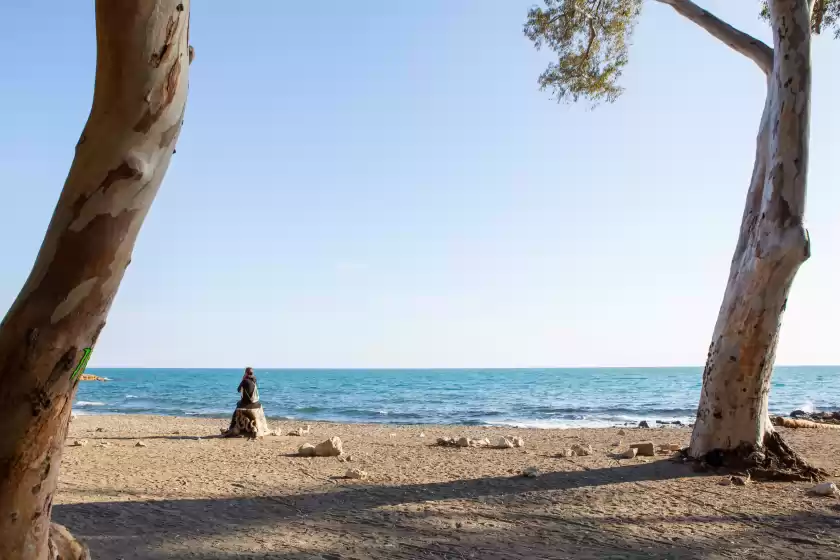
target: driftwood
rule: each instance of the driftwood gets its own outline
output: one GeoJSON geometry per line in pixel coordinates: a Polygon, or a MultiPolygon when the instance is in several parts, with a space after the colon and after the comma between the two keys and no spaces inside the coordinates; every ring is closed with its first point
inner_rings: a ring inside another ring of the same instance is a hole
{"type": "Polygon", "coordinates": [[[782,427],[791,428],[819,429],[840,430],[840,425],[815,422],[807,420],[795,419],[779,417],[774,417],[772,420],[773,425],[782,427]]]}

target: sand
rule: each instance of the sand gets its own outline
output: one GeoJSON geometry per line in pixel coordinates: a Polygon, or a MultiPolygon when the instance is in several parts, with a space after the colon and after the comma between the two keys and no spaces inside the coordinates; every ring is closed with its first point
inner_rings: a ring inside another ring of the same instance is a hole
{"type": "MultiPolygon", "coordinates": [[[[688,428],[644,429],[590,429],[540,430],[470,427],[355,425],[313,423],[310,436],[269,436],[260,441],[215,438],[227,420],[140,416],[81,416],[72,421],[52,516],[89,545],[94,559],[361,559],[704,558],[840,558],[840,499],[807,495],[810,484],[754,483],[744,486],[721,486],[722,474],[698,472],[665,456],[618,461],[610,455],[637,441],[688,444],[688,428]],[[433,447],[436,437],[463,435],[476,438],[510,435],[524,438],[524,448],[501,450],[433,447]],[[352,460],[292,456],[303,442],[318,443],[332,436],[339,436],[352,460]],[[588,457],[560,458],[552,456],[575,443],[591,444],[595,453],[588,457]],[[369,472],[367,481],[342,478],[350,467],[369,472]],[[522,477],[520,472],[534,465],[543,473],[535,478],[522,477]],[[88,439],[85,447],[72,447],[73,440],[88,439]]],[[[795,448],[834,477],[840,476],[840,434],[836,431],[779,429],[795,448]]],[[[270,422],[283,435],[301,424],[270,422]]]]}

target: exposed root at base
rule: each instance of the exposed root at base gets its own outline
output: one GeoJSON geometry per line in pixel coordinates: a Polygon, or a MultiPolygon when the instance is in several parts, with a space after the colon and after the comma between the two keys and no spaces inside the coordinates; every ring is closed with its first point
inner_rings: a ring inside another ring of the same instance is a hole
{"type": "MultiPolygon", "coordinates": [[[[714,468],[723,468],[730,471],[746,473],[750,479],[761,481],[818,482],[823,480],[829,475],[826,471],[811,465],[786,444],[779,433],[773,432],[766,435],[764,439],[764,446],[759,449],[747,445],[743,445],[733,450],[713,450],[700,459],[701,465],[707,465],[714,468]]],[[[682,451],[683,457],[689,457],[687,448],[682,451]]]]}
{"type": "Polygon", "coordinates": [[[49,549],[48,560],[91,560],[90,552],[87,546],[75,539],[69,531],[63,526],[56,523],[51,523],[48,544],[49,549]]]}

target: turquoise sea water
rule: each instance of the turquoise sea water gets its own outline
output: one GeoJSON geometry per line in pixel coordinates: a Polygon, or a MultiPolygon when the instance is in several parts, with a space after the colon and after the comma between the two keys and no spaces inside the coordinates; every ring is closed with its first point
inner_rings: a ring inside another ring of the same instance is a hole
{"type": "MultiPolygon", "coordinates": [[[[643,420],[693,422],[701,384],[702,368],[596,368],[592,369],[324,370],[256,370],[262,403],[269,418],[376,423],[511,425],[538,427],[606,426],[643,420]]],[[[241,370],[200,369],[91,369],[87,372],[107,377],[111,382],[81,382],[73,409],[75,414],[104,414],[123,413],[186,416],[228,417],[238,399],[236,389],[242,376],[241,370]]],[[[840,410],[840,390],[837,383],[840,366],[813,367],[778,367],[774,373],[770,401],[771,411],[786,414],[795,409],[818,410],[840,410]]]]}

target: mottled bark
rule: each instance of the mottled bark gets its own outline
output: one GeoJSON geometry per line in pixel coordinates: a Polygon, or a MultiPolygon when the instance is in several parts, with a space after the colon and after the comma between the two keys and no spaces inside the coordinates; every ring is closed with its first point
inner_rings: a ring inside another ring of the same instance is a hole
{"type": "Polygon", "coordinates": [[[772,0],[770,4],[775,56],[771,75],[768,80],[768,94],[757,142],[756,160],[737,245],[731,266],[729,279],[709,350],[697,418],[691,440],[690,453],[694,458],[706,457],[710,452],[764,449],[774,432],[768,414],[768,396],[781,320],[795,273],[810,254],[808,233],[803,224],[807,173],[811,73],[810,62],[810,18],[808,0],[772,0]]]}
{"type": "Polygon", "coordinates": [[[76,149],[75,157],[36,261],[24,287],[0,325],[0,407],[4,414],[0,445],[0,559],[43,560],[56,556],[59,542],[67,541],[67,535],[56,535],[50,545],[50,512],[77,379],[70,378],[85,349],[94,347],[131,255],[135,239],[168,167],[182,123],[187,93],[189,0],[97,0],[96,5],[97,58],[95,91],[91,112],[76,149]]]}

